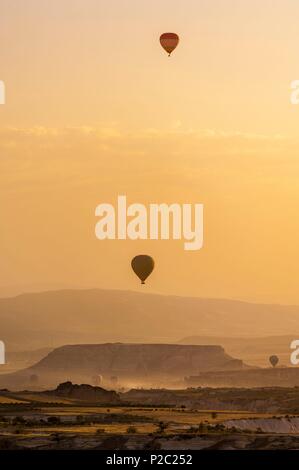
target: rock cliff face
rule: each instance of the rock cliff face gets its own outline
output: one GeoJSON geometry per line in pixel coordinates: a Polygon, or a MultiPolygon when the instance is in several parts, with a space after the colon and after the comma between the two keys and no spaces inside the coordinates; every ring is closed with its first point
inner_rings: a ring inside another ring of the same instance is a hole
{"type": "Polygon", "coordinates": [[[247,431],[249,430],[254,432],[260,430],[265,433],[292,434],[299,434],[299,417],[276,417],[274,418],[269,418],[247,419],[234,419],[228,420],[223,423],[228,429],[234,428],[247,431]]]}
{"type": "Polygon", "coordinates": [[[47,392],[47,395],[52,394],[56,396],[69,398],[92,402],[99,402],[103,403],[116,404],[121,402],[120,398],[119,398],[117,393],[113,391],[108,391],[100,387],[94,387],[88,384],[84,384],[78,385],[68,381],[69,382],[62,383],[54,390],[51,392],[47,392]]]}

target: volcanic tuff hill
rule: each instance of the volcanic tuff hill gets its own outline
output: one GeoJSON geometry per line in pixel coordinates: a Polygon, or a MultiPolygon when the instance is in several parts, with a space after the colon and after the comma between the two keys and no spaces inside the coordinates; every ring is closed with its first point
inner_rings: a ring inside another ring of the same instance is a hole
{"type": "Polygon", "coordinates": [[[0,383],[1,387],[21,386],[30,386],[30,379],[32,375],[38,377],[38,383],[43,386],[69,380],[87,383],[91,383],[94,377],[100,377],[104,384],[110,383],[113,375],[122,384],[132,381],[139,383],[149,382],[154,383],[155,380],[182,379],[187,375],[195,375],[202,371],[233,370],[240,369],[244,366],[242,362],[227,355],[221,346],[201,346],[166,344],[136,344],[106,343],[108,344],[84,345],[73,345],[60,347],[51,352],[34,366],[14,374],[0,376],[0,383]]]}
{"type": "Polygon", "coordinates": [[[48,347],[56,347],[64,344],[95,343],[111,341],[166,343],[175,342],[185,336],[196,335],[207,336],[263,336],[288,334],[295,335],[299,330],[299,306],[290,306],[255,304],[237,301],[166,296],[134,292],[93,289],[95,290],[65,290],[21,295],[17,297],[0,299],[0,339],[5,342],[8,350],[19,351],[48,347]]]}
{"type": "Polygon", "coordinates": [[[45,392],[48,396],[63,397],[74,399],[83,400],[91,402],[100,402],[110,404],[122,403],[119,397],[115,391],[108,391],[100,387],[92,386],[88,384],[73,384],[69,381],[64,383],[59,384],[55,390],[45,392]]]}

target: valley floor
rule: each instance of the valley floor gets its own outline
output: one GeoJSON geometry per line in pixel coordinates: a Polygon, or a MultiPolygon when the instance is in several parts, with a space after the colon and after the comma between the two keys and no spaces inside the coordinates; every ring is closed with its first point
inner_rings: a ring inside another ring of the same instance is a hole
{"type": "Polygon", "coordinates": [[[189,389],[177,391],[173,390],[133,390],[122,395],[123,404],[103,405],[36,392],[18,392],[0,391],[0,449],[68,449],[127,450],[156,449],[175,450],[202,449],[206,450],[227,449],[299,449],[299,413],[297,409],[299,398],[297,388],[284,389],[189,389]],[[219,405],[208,408],[211,403],[219,405]],[[195,406],[203,403],[203,407],[195,406]],[[165,405],[166,401],[173,404],[165,405]]]}

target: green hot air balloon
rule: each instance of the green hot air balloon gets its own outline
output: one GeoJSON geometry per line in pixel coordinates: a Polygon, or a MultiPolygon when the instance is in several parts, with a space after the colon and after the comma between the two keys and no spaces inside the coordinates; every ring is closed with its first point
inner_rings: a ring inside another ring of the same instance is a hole
{"type": "Polygon", "coordinates": [[[279,358],[275,355],[273,355],[269,357],[269,361],[274,368],[278,363],[279,361],[279,358]]]}
{"type": "Polygon", "coordinates": [[[145,281],[147,278],[152,272],[154,268],[154,263],[155,265],[153,258],[147,255],[137,255],[132,259],[131,264],[132,268],[135,273],[139,278],[141,280],[141,284],[145,284],[145,281]]]}

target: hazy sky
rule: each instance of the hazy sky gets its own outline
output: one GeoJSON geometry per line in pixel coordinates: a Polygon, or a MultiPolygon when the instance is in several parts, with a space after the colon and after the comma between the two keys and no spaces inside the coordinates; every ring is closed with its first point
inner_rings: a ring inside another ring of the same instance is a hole
{"type": "Polygon", "coordinates": [[[298,36],[299,4],[297,0],[150,0],[0,0],[0,79],[6,81],[6,106],[0,106],[0,258],[0,294],[57,286],[67,286],[142,289],[130,268],[131,257],[139,253],[148,253],[156,258],[156,269],[143,291],[299,304],[298,278],[299,274],[298,214],[299,202],[299,106],[290,105],[290,82],[299,78],[298,36]],[[205,207],[204,249],[197,252],[185,252],[181,241],[99,241],[94,237],[95,207],[102,202],[116,203],[117,194],[126,194],[129,202],[203,203],[205,207]],[[159,35],[167,30],[177,32],[181,38],[180,46],[169,59],[159,45],[159,35]]]}

